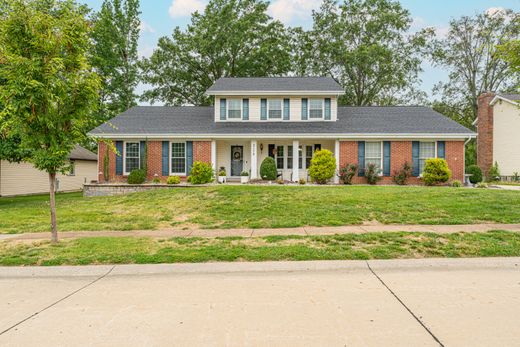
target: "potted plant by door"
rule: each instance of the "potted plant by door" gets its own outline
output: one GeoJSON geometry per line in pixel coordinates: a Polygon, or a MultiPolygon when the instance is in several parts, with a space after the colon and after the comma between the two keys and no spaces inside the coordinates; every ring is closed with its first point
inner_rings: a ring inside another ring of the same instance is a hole
{"type": "Polygon", "coordinates": [[[218,183],[225,183],[226,181],[226,173],[225,168],[221,167],[219,172],[218,175],[218,183]]]}
{"type": "Polygon", "coordinates": [[[249,173],[245,171],[244,171],[242,172],[241,173],[241,183],[244,184],[249,182],[249,173]]]}

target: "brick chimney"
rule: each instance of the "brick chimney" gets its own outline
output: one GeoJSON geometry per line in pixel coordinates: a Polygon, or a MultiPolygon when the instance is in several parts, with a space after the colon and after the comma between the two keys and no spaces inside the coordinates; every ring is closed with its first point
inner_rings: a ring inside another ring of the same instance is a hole
{"type": "Polygon", "coordinates": [[[493,108],[490,104],[496,94],[491,92],[487,92],[480,95],[477,102],[478,106],[478,110],[477,129],[478,133],[477,142],[477,163],[484,174],[487,173],[493,164],[493,121],[494,117],[493,112],[493,108]]]}

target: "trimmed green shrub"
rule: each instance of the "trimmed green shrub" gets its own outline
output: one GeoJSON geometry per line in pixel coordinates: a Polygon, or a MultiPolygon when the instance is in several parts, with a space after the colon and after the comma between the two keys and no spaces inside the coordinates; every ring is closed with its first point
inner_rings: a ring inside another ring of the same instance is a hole
{"type": "Polygon", "coordinates": [[[471,174],[472,176],[469,177],[469,181],[473,184],[475,184],[479,183],[483,181],[483,176],[482,171],[479,166],[475,165],[472,165],[466,168],[466,170],[467,174],[471,174]]]}
{"type": "Polygon", "coordinates": [[[374,185],[382,179],[381,174],[381,170],[373,163],[369,163],[371,164],[368,164],[365,170],[365,176],[367,180],[367,181],[370,185],[374,185]]]}
{"type": "Polygon", "coordinates": [[[277,172],[275,160],[271,157],[267,156],[262,162],[260,168],[260,175],[263,180],[276,180],[277,176],[277,172]]]}
{"type": "Polygon", "coordinates": [[[451,177],[451,171],[448,167],[446,160],[441,158],[434,158],[426,160],[425,166],[423,174],[423,180],[425,184],[430,186],[447,182],[451,177]]]}
{"type": "Polygon", "coordinates": [[[499,181],[500,179],[500,172],[497,161],[495,162],[493,166],[489,169],[487,177],[487,181],[490,182],[499,181]]]}
{"type": "Polygon", "coordinates": [[[394,173],[393,180],[397,185],[406,185],[408,180],[412,175],[412,169],[411,165],[407,162],[405,162],[402,166],[400,170],[396,170],[394,173]]]}
{"type": "Polygon", "coordinates": [[[458,180],[455,180],[451,182],[451,186],[457,188],[462,187],[462,182],[458,180]]]}
{"type": "Polygon", "coordinates": [[[319,184],[324,184],[333,177],[334,177],[336,169],[336,160],[332,152],[326,149],[322,149],[315,152],[310,164],[309,173],[310,176],[313,181],[319,184]]]}
{"type": "Polygon", "coordinates": [[[212,182],[214,173],[212,168],[209,163],[199,161],[195,161],[192,167],[189,178],[189,182],[196,185],[199,184],[204,184],[212,182]]]}
{"type": "Polygon", "coordinates": [[[181,181],[179,176],[169,176],[166,183],[169,185],[181,184],[180,183],[181,181]]]}
{"type": "Polygon", "coordinates": [[[356,164],[346,164],[345,166],[340,168],[339,172],[339,176],[340,180],[343,184],[350,185],[352,184],[352,180],[356,173],[358,169],[358,165],[356,164]]]}
{"type": "Polygon", "coordinates": [[[241,176],[248,177],[249,176],[249,172],[245,171],[242,171],[240,175],[241,176]]]}
{"type": "Polygon", "coordinates": [[[146,171],[143,169],[138,169],[131,171],[131,172],[128,177],[128,183],[131,184],[142,184],[145,182],[146,178],[146,171]]]}

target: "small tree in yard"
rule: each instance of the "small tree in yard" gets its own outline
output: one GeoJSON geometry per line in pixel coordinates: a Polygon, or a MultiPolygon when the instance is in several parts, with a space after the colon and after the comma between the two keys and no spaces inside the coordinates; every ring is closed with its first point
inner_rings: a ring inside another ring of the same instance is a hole
{"type": "Polygon", "coordinates": [[[319,184],[324,184],[333,177],[334,177],[336,169],[336,160],[332,152],[328,150],[319,150],[315,152],[314,156],[311,160],[311,164],[309,170],[309,174],[312,180],[319,184]]]}
{"type": "Polygon", "coordinates": [[[10,120],[9,132],[20,139],[19,147],[30,152],[30,157],[23,159],[30,161],[37,169],[48,172],[49,181],[52,243],[58,241],[56,220],[55,191],[56,174],[68,170],[67,156],[76,144],[85,138],[86,125],[97,100],[98,78],[87,63],[87,52],[89,45],[89,23],[86,19],[87,9],[71,0],[4,0],[0,17],[0,82],[0,104],[4,104],[0,116],[0,121],[10,120]]]}

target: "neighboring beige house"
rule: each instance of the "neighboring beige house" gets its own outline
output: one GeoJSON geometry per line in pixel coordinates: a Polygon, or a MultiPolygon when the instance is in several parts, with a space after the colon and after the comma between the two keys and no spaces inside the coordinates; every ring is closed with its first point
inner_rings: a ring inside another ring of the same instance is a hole
{"type": "Polygon", "coordinates": [[[479,104],[478,116],[476,123],[478,130],[477,146],[478,164],[484,173],[488,172],[490,167],[496,162],[503,178],[511,178],[516,173],[520,174],[520,94],[504,94],[484,93],[479,98],[479,104]]]}
{"type": "MultiPolygon", "coordinates": [[[[2,160],[0,163],[0,196],[6,196],[25,195],[43,193],[49,192],[49,188],[48,173],[38,170],[31,163],[12,163],[2,160]]],[[[97,155],[78,145],[77,145],[69,155],[69,160],[73,163],[70,174],[57,174],[57,191],[61,192],[70,191],[78,191],[82,189],[84,183],[89,183],[96,180],[98,175],[97,169],[97,155]]]]}

